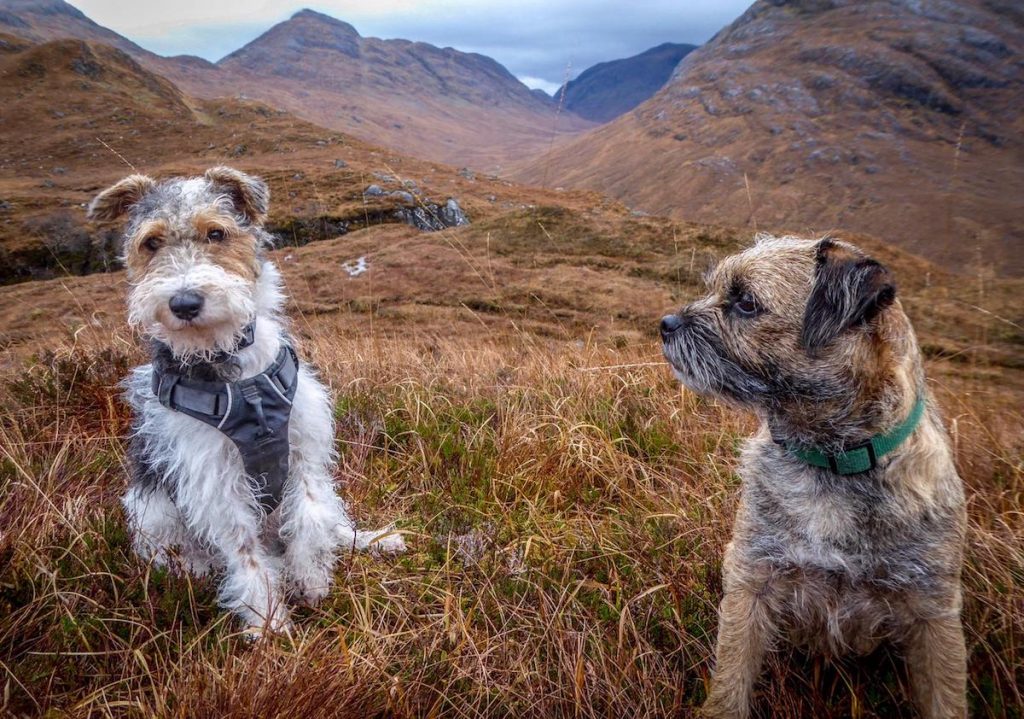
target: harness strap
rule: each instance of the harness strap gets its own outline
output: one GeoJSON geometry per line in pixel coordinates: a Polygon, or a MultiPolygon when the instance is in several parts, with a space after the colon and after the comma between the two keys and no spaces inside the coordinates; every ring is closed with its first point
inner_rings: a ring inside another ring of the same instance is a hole
{"type": "MultiPolygon", "coordinates": [[[[229,394],[223,385],[219,385],[220,390],[196,386],[200,383],[182,379],[180,375],[168,373],[162,374],[154,372],[152,380],[154,393],[165,407],[179,411],[185,410],[215,418],[223,417],[230,407],[229,394]]],[[[204,385],[218,386],[213,383],[204,383],[204,385]]]]}
{"type": "Polygon", "coordinates": [[[298,358],[290,344],[283,344],[274,362],[260,374],[239,381],[219,383],[191,379],[172,372],[152,372],[152,391],[163,406],[188,415],[216,428],[233,441],[239,451],[247,474],[255,483],[256,498],[269,515],[280,503],[289,467],[288,425],[298,377],[298,358]]]}
{"type": "Polygon", "coordinates": [[[172,372],[153,372],[151,383],[153,393],[163,405],[173,410],[199,414],[212,418],[222,418],[231,408],[230,389],[232,384],[239,386],[244,393],[244,387],[256,385],[259,377],[266,377],[280,393],[287,395],[294,384],[298,371],[298,361],[290,345],[283,345],[272,365],[259,375],[233,383],[219,383],[189,379],[172,372]]]}

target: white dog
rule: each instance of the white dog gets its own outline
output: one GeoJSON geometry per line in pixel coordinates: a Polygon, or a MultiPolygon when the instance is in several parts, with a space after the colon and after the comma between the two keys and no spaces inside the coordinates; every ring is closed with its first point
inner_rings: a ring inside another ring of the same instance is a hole
{"type": "Polygon", "coordinates": [[[223,568],[227,573],[220,589],[220,602],[254,628],[281,632],[290,626],[285,593],[312,605],[327,595],[338,549],[343,546],[399,551],[405,548],[400,535],[357,531],[333,485],[335,461],[332,403],[326,388],[309,368],[298,362],[282,313],[284,298],[278,269],[262,255],[271,238],[263,228],[269,201],[269,189],[260,179],[220,166],[200,177],[175,178],[159,183],[143,175],[130,176],[104,191],[89,206],[90,217],[109,221],[128,215],[123,254],[131,286],[128,321],[153,339],[152,363],[136,368],[124,382],[135,417],[129,452],[132,474],[123,502],[133,534],[133,547],[142,557],[164,565],[175,559],[196,575],[223,568]]]}

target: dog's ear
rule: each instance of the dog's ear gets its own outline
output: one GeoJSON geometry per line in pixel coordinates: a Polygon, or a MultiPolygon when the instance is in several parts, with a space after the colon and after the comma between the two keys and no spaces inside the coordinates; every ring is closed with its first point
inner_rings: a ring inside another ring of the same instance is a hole
{"type": "Polygon", "coordinates": [[[123,179],[100,193],[90,204],[87,211],[87,217],[92,220],[102,220],[106,221],[115,220],[124,215],[131,207],[137,203],[151,190],[155,187],[155,181],[146,175],[134,174],[123,179]]]}
{"type": "Polygon", "coordinates": [[[263,222],[266,218],[269,207],[270,192],[266,183],[258,177],[254,177],[229,167],[219,166],[208,170],[205,174],[206,178],[217,187],[225,191],[230,197],[237,211],[246,216],[250,221],[258,224],[263,222]]]}
{"type": "Polygon", "coordinates": [[[812,353],[826,346],[847,330],[870,322],[895,301],[896,286],[890,273],[883,265],[827,237],[819,243],[816,249],[816,267],[812,288],[805,310],[801,341],[805,349],[812,353]]]}

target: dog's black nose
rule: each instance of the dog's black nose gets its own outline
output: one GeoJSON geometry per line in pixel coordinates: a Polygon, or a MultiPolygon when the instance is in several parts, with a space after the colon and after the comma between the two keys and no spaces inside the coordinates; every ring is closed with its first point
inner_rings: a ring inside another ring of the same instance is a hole
{"type": "Polygon", "coordinates": [[[169,306],[172,313],[181,320],[190,320],[195,318],[200,312],[204,303],[204,297],[195,291],[187,290],[174,295],[169,301],[169,306]]]}
{"type": "Polygon", "coordinates": [[[676,314],[673,314],[664,316],[660,323],[660,330],[662,338],[666,340],[670,337],[683,326],[684,322],[680,316],[676,314]]]}

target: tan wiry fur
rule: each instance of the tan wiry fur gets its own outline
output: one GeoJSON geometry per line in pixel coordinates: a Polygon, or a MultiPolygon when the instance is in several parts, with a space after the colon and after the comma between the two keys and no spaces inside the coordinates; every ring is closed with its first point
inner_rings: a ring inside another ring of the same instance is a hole
{"type": "Polygon", "coordinates": [[[709,295],[662,321],[665,353],[682,381],[694,390],[725,399],[757,413],[763,423],[741,453],[743,489],[732,538],[724,558],[722,599],[714,681],[703,713],[715,717],[748,717],[765,653],[785,642],[830,656],[871,653],[881,642],[891,642],[906,658],[916,703],[925,719],[965,717],[966,658],[961,618],[960,572],[966,520],[963,491],[940,418],[928,396],[918,345],[887,270],[851,245],[837,242],[765,237],[749,250],[724,260],[708,277],[709,295]],[[867,473],[843,476],[801,462],[786,447],[805,446],[834,452],[890,430],[906,419],[919,396],[927,400],[925,415],[910,438],[867,473]]]}

